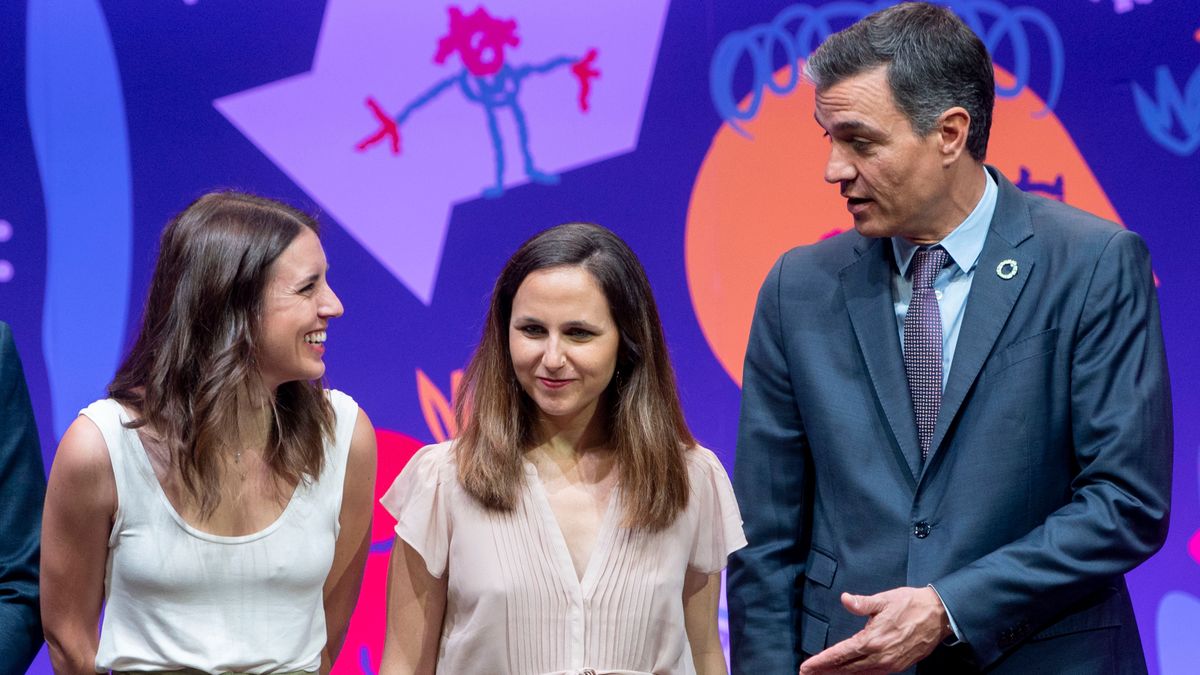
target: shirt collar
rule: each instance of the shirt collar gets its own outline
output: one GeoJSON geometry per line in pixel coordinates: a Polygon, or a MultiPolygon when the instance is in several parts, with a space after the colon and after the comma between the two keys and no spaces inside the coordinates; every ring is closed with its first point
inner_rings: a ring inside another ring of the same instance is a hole
{"type": "MultiPolygon", "coordinates": [[[[969,272],[975,265],[982,251],[997,202],[998,190],[997,184],[988,171],[984,170],[985,180],[985,188],[980,200],[967,218],[939,242],[962,273],[969,272]]],[[[901,276],[905,276],[909,265],[918,246],[902,237],[891,237],[894,256],[901,276]]]]}

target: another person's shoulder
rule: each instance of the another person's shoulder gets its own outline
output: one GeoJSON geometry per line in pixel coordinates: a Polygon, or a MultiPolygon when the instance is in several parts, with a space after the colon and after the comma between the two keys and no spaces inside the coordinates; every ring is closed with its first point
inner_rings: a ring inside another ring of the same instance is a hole
{"type": "Polygon", "coordinates": [[[57,484],[92,502],[115,507],[115,484],[112,452],[105,434],[105,427],[121,423],[122,407],[113,399],[104,399],[90,405],[81,412],[69,426],[60,441],[53,461],[52,472],[57,484]]]}
{"type": "Polygon", "coordinates": [[[110,465],[108,445],[103,431],[104,417],[116,417],[121,409],[110,398],[89,405],[68,427],[61,440],[55,455],[55,464],[60,461],[78,466],[89,466],[93,468],[108,468],[110,465]]]}
{"type": "Polygon", "coordinates": [[[699,532],[707,533],[695,539],[689,566],[708,575],[724,568],[728,554],[746,545],[741,515],[737,500],[724,465],[714,453],[701,446],[695,446],[686,452],[689,474],[690,497],[686,513],[690,513],[690,521],[700,528],[699,532]]]}
{"type": "Polygon", "coordinates": [[[1028,227],[1041,258],[1054,265],[1058,278],[1087,277],[1107,251],[1123,257],[1145,258],[1146,246],[1141,237],[1120,224],[1061,201],[1030,192],[1021,191],[1007,180],[999,179],[1000,187],[1000,202],[997,206],[997,218],[1003,211],[1009,218],[1028,219],[1028,227]],[[1014,209],[1012,204],[1019,204],[1019,209],[1014,209]]]}
{"type": "Polygon", "coordinates": [[[408,512],[410,521],[414,512],[425,518],[447,504],[447,496],[458,494],[456,465],[454,459],[451,441],[424,446],[409,459],[380,500],[381,504],[398,520],[403,520],[408,512]]]}
{"type": "Polygon", "coordinates": [[[872,241],[851,228],[843,231],[834,230],[817,241],[793,247],[779,256],[776,265],[782,269],[827,268],[839,269],[857,259],[864,246],[871,246],[872,241]]]}
{"type": "Polygon", "coordinates": [[[707,448],[700,445],[696,445],[684,451],[684,455],[691,483],[696,486],[698,481],[705,483],[728,481],[728,474],[724,465],[716,454],[707,448]]]}
{"type": "Polygon", "coordinates": [[[812,243],[795,247],[779,255],[763,281],[763,290],[776,291],[790,297],[822,297],[821,290],[840,283],[841,271],[856,262],[869,247],[878,243],[862,236],[856,231],[852,229],[820,239],[812,243]],[[804,288],[805,293],[797,293],[804,288]]]}
{"type": "Polygon", "coordinates": [[[352,413],[356,415],[359,409],[358,403],[348,394],[337,389],[325,389],[324,392],[326,397],[333,409],[336,417],[341,417],[352,413]]]}
{"type": "Polygon", "coordinates": [[[452,440],[439,443],[423,446],[410,458],[401,473],[415,474],[426,479],[444,480],[448,478],[454,479],[457,475],[457,467],[452,440]]]}
{"type": "Polygon", "coordinates": [[[1089,279],[1095,272],[1118,265],[1114,261],[1125,260],[1135,267],[1149,266],[1149,250],[1141,236],[1117,223],[1102,218],[1058,201],[1031,195],[1028,201],[1034,236],[1045,259],[1055,266],[1058,275],[1065,278],[1089,279]]]}
{"type": "Polygon", "coordinates": [[[1117,233],[1124,230],[1121,225],[1066,203],[1046,197],[1025,193],[1025,202],[1029,211],[1035,234],[1055,234],[1077,241],[1093,240],[1099,242],[1105,242],[1117,233]]]}
{"type": "Polygon", "coordinates": [[[1034,227],[1050,225],[1063,228],[1067,231],[1102,235],[1106,233],[1110,234],[1124,228],[1116,223],[1067,203],[1046,197],[1026,193],[1025,201],[1033,218],[1034,227]]]}
{"type": "MultiPolygon", "coordinates": [[[[73,429],[86,429],[88,434],[94,430],[101,441],[118,438],[125,429],[126,425],[137,417],[137,413],[112,397],[94,401],[79,411],[78,415],[68,429],[68,434],[73,429]]],[[[64,434],[63,441],[68,440],[64,434]]]]}
{"type": "Polygon", "coordinates": [[[375,451],[374,431],[366,414],[352,397],[345,393],[335,389],[325,389],[324,394],[333,411],[333,430],[332,447],[338,450],[335,454],[349,453],[352,457],[356,455],[361,457],[372,456],[372,462],[375,451]]]}

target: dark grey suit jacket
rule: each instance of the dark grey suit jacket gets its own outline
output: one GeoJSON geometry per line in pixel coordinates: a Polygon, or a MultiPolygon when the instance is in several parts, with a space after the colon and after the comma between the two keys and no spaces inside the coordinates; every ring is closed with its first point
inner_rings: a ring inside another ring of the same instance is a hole
{"type": "Polygon", "coordinates": [[[38,578],[41,516],[46,483],[38,435],[21,363],[8,325],[0,321],[0,673],[24,673],[43,642],[39,608],[38,578]]]}
{"type": "Polygon", "coordinates": [[[1070,207],[1023,192],[990,167],[999,187],[997,207],[976,269],[928,460],[922,465],[893,306],[891,249],[886,239],[867,239],[852,231],[787,253],[776,262],[760,292],[746,358],[741,416],[734,479],[750,546],[732,555],[729,570],[729,602],[734,672],[758,675],[795,673],[802,659],[856,633],[866,622],[841,608],[839,593],[870,594],[901,586],[935,585],[969,645],[937,649],[920,667],[921,672],[1144,672],[1145,664],[1123,574],[1153,554],[1165,540],[1170,496],[1172,429],[1168,382],[1156,295],[1146,248],[1138,235],[1070,207]],[[1017,261],[1017,275],[1006,281],[995,270],[1005,260],[1017,261]]]}

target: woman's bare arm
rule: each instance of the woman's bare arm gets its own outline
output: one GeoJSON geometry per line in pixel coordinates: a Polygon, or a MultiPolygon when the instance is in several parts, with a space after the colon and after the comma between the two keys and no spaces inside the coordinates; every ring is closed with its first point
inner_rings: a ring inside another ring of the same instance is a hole
{"type": "Polygon", "coordinates": [[[101,432],[90,419],[81,415],[71,424],[58,447],[49,478],[43,518],[40,583],[41,609],[44,630],[54,671],[60,675],[94,675],[99,638],[98,625],[103,599],[109,539],[117,506],[117,490],[107,446],[101,432]]]}
{"type": "Polygon", "coordinates": [[[684,609],[685,627],[692,653],[697,675],[727,675],[727,670],[718,627],[718,614],[721,584],[721,573],[707,574],[688,569],[685,576],[684,593],[684,609]]]}
{"type": "Polygon", "coordinates": [[[446,601],[448,572],[439,579],[430,574],[421,556],[398,536],[394,543],[390,562],[387,589],[388,618],[386,635],[380,675],[432,675],[435,671],[446,601]]]}
{"type": "Polygon", "coordinates": [[[336,660],[345,638],[350,620],[358,598],[369,548],[377,461],[375,431],[365,412],[360,408],[352,437],[344,480],[342,503],[339,519],[341,526],[335,549],[334,559],[324,587],[324,604],[327,638],[322,660],[322,673],[328,672],[336,660]]]}

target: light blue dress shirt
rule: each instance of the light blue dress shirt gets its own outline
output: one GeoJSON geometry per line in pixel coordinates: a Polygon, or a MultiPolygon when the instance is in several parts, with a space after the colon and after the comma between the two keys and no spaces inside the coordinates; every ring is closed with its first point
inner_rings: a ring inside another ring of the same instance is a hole
{"type": "MultiPolygon", "coordinates": [[[[993,178],[984,170],[986,181],[982,197],[970,214],[939,243],[948,253],[950,263],[937,274],[932,285],[939,305],[943,336],[943,350],[942,383],[944,388],[949,374],[976,265],[984,245],[997,202],[998,188],[993,178]]],[[[912,294],[912,278],[908,273],[910,264],[918,246],[901,237],[892,237],[891,242],[898,270],[892,279],[894,306],[900,342],[903,348],[903,325],[912,294]]]]}
{"type": "MultiPolygon", "coordinates": [[[[949,253],[949,263],[937,275],[932,284],[940,311],[943,337],[942,363],[942,384],[944,389],[950,370],[966,307],[966,303],[979,257],[983,249],[997,202],[998,189],[995,181],[985,169],[985,188],[979,202],[965,220],[938,243],[949,253]]],[[[912,294],[912,280],[907,271],[918,246],[901,237],[892,237],[891,242],[898,272],[892,278],[894,306],[900,341],[903,348],[903,325],[912,294]]],[[[965,641],[948,608],[946,608],[948,619],[955,638],[954,644],[965,641]]]]}

